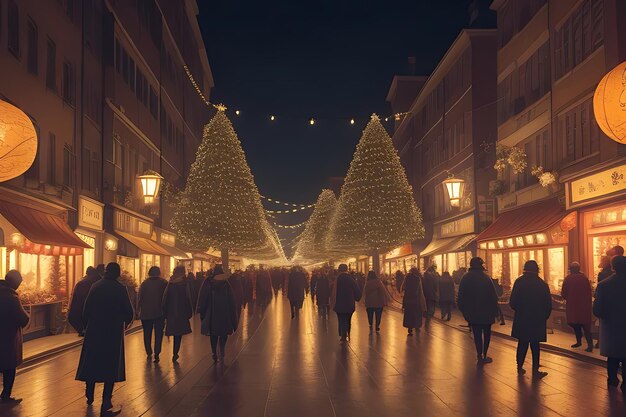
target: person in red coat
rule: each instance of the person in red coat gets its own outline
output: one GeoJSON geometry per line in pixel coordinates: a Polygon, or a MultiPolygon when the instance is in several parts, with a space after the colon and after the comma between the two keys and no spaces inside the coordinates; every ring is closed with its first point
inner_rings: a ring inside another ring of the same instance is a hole
{"type": "Polygon", "coordinates": [[[569,267],[570,273],[563,282],[561,294],[566,301],[566,316],[568,325],[573,328],[576,336],[576,343],[572,345],[572,348],[577,348],[581,346],[583,333],[587,342],[587,352],[593,352],[593,341],[591,333],[592,313],[592,289],[589,280],[584,274],[580,272],[580,264],[577,262],[572,262],[569,267]]]}

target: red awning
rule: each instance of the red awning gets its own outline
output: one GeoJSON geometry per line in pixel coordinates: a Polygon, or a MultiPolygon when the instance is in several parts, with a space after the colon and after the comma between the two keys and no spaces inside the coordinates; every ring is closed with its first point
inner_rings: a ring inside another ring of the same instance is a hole
{"type": "Polygon", "coordinates": [[[551,199],[531,204],[512,210],[500,214],[494,222],[477,236],[477,241],[483,241],[497,239],[502,239],[542,232],[550,228],[558,223],[564,218],[566,214],[558,199],[551,199]]]}
{"type": "MultiPolygon", "coordinates": [[[[0,213],[32,244],[64,248],[92,248],[78,237],[61,217],[24,206],[14,204],[4,201],[0,201],[0,213]]],[[[66,251],[62,251],[64,255],[66,251]]]]}

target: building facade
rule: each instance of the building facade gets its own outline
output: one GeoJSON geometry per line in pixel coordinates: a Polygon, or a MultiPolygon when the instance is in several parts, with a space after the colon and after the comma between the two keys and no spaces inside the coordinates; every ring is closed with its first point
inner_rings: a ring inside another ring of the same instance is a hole
{"type": "Polygon", "coordinates": [[[492,222],[494,213],[492,200],[489,196],[489,183],[496,173],[491,170],[494,159],[496,135],[496,84],[495,80],[496,32],[491,29],[465,29],[459,35],[429,77],[395,78],[388,96],[395,113],[407,113],[397,121],[393,141],[414,191],[416,201],[422,210],[426,232],[425,240],[409,243],[386,254],[385,268],[388,273],[420,265],[422,269],[434,263],[440,271],[452,272],[468,265],[470,258],[476,254],[475,236],[492,222]],[[452,177],[463,180],[464,191],[458,207],[452,206],[443,181],[452,177]],[[406,94],[400,95],[397,90],[401,80],[414,93],[408,109],[402,110],[402,102],[407,102],[406,94]]]}
{"type": "Polygon", "coordinates": [[[478,237],[479,252],[484,256],[490,273],[509,287],[522,272],[524,262],[534,258],[539,264],[543,275],[553,292],[559,292],[570,261],[579,261],[589,277],[596,277],[601,257],[613,246],[626,243],[623,227],[626,223],[624,191],[619,178],[625,167],[626,147],[607,138],[596,124],[593,107],[593,95],[598,82],[607,72],[625,59],[626,31],[618,23],[625,18],[626,4],[618,0],[532,0],[508,1],[497,0],[490,5],[497,13],[498,26],[497,79],[498,88],[497,127],[498,153],[497,178],[492,184],[492,192],[497,204],[498,220],[478,237]]]}
{"type": "Polygon", "coordinates": [[[75,282],[82,277],[87,266],[116,261],[122,265],[124,277],[140,283],[151,265],[160,265],[166,274],[179,262],[187,262],[190,268],[207,268],[211,256],[177,248],[175,235],[169,227],[172,211],[160,195],[153,199],[145,199],[139,176],[148,173],[159,174],[167,186],[182,186],[211,113],[206,103],[214,83],[197,21],[197,6],[195,0],[82,0],[35,1],[31,0],[0,0],[0,99],[15,105],[31,118],[38,133],[38,152],[34,165],[23,175],[0,185],[0,272],[3,276],[8,269],[19,268],[25,279],[24,289],[52,294],[62,299],[68,299],[75,282]]]}

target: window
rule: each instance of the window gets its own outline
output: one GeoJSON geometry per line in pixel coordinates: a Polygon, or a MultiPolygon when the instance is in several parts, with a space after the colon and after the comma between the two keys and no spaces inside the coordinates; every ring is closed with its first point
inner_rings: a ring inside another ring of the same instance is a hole
{"type": "MultiPolygon", "coordinates": [[[[40,177],[40,159],[42,152],[41,146],[38,146],[36,155],[32,165],[25,173],[25,178],[37,181],[37,187],[40,177]]],[[[39,126],[35,124],[36,133],[38,140],[40,137],[40,131],[39,126]]]]}
{"type": "Polygon", "coordinates": [[[114,44],[115,52],[115,67],[117,72],[121,74],[122,62],[122,57],[121,46],[119,41],[116,37],[115,40],[115,46],[114,44]]]}
{"type": "Polygon", "coordinates": [[[49,137],[47,169],[47,173],[46,177],[49,184],[56,185],[56,137],[54,133],[50,132],[49,137]]]}
{"type": "Polygon", "coordinates": [[[92,155],[92,159],[91,163],[92,165],[91,169],[90,186],[90,190],[95,193],[98,193],[99,189],[100,177],[100,172],[99,168],[100,166],[98,157],[96,151],[92,155]]]}
{"type": "Polygon", "coordinates": [[[38,30],[36,25],[30,18],[27,23],[27,55],[27,68],[29,73],[37,75],[38,73],[38,30]]]}
{"type": "Polygon", "coordinates": [[[599,141],[600,135],[599,128],[595,120],[592,105],[592,97],[581,104],[574,107],[558,117],[558,129],[559,141],[562,148],[562,153],[566,162],[573,162],[599,151],[599,141]]]}
{"type": "Polygon", "coordinates": [[[74,90],[75,80],[73,67],[71,63],[66,60],[63,64],[63,82],[62,86],[63,90],[63,100],[67,103],[71,105],[75,104],[74,90]]]}
{"type": "Polygon", "coordinates": [[[20,54],[20,47],[19,36],[20,32],[19,27],[19,10],[17,4],[12,0],[8,1],[8,49],[15,57],[19,58],[20,54]]]}
{"type": "Polygon", "coordinates": [[[541,8],[546,4],[547,0],[516,0],[507,2],[498,12],[497,20],[498,34],[498,45],[500,48],[507,44],[515,35],[524,29],[524,28],[541,8]]]}
{"type": "Polygon", "coordinates": [[[136,73],[136,87],[135,91],[137,99],[141,102],[144,102],[143,98],[144,94],[144,83],[143,85],[145,78],[142,72],[139,68],[137,68],[136,73]]]}
{"type": "Polygon", "coordinates": [[[149,94],[150,110],[151,114],[155,120],[158,118],[158,98],[156,92],[152,86],[150,86],[149,89],[149,94]]]}
{"type": "Polygon", "coordinates": [[[81,162],[82,167],[81,180],[81,188],[85,190],[89,190],[90,179],[91,175],[90,171],[91,167],[91,154],[90,150],[83,148],[81,162]]]}
{"type": "Polygon", "coordinates": [[[48,39],[47,48],[47,52],[46,83],[46,87],[54,91],[57,91],[56,80],[56,44],[52,40],[48,39]]]}
{"type": "Polygon", "coordinates": [[[128,84],[131,89],[131,91],[135,92],[135,81],[136,83],[135,76],[136,68],[135,63],[133,59],[129,57],[129,79],[128,84]]]}
{"type": "Polygon", "coordinates": [[[130,70],[129,61],[129,57],[125,49],[123,47],[122,50],[122,73],[124,82],[128,84],[129,80],[129,68],[130,70]]]}
{"type": "Polygon", "coordinates": [[[72,169],[72,165],[73,159],[71,147],[65,145],[63,153],[63,185],[66,187],[72,187],[73,180],[72,169]]]}

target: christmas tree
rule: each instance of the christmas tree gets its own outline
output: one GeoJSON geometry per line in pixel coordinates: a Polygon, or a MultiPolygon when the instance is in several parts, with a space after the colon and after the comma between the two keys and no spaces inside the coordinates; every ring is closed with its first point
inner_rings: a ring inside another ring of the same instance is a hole
{"type": "Polygon", "coordinates": [[[239,255],[257,259],[284,259],[282,248],[274,230],[270,226],[261,203],[260,196],[240,142],[223,106],[218,106],[218,111],[204,129],[203,140],[196,153],[196,160],[192,164],[185,189],[169,201],[174,207],[174,214],[171,224],[183,244],[191,248],[205,250],[211,247],[221,249],[223,264],[228,265],[228,251],[235,251],[239,255]]]}
{"type": "Polygon", "coordinates": [[[416,204],[404,170],[390,137],[380,122],[378,117],[374,114],[365,129],[356,150],[341,191],[336,214],[333,219],[330,230],[329,241],[331,248],[354,255],[361,254],[374,254],[374,269],[379,270],[378,254],[421,237],[424,232],[421,213],[416,204]]]}
{"type": "Polygon", "coordinates": [[[328,260],[331,256],[327,246],[327,241],[328,233],[332,219],[335,213],[337,202],[334,192],[328,189],[324,189],[319,195],[313,212],[307,221],[303,233],[299,236],[294,256],[294,262],[304,262],[302,261],[316,262],[328,260]]]}

